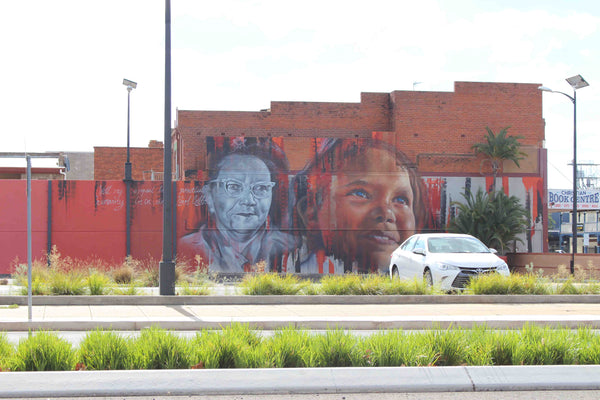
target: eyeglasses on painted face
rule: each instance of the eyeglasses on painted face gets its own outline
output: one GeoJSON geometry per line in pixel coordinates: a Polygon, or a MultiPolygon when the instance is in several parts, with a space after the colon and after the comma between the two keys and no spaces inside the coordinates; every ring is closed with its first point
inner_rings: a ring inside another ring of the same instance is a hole
{"type": "Polygon", "coordinates": [[[275,182],[257,182],[253,183],[249,186],[244,183],[234,179],[216,179],[209,182],[210,183],[216,183],[221,184],[227,194],[232,197],[238,197],[242,195],[248,188],[255,198],[260,199],[266,198],[271,195],[273,186],[275,186],[275,182]]]}

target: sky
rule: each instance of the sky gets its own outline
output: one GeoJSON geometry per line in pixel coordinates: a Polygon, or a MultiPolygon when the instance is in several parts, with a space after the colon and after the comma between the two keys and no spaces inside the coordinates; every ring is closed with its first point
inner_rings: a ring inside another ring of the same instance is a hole
{"type": "MultiPolygon", "coordinates": [[[[252,111],[269,108],[271,101],[360,102],[360,92],[391,92],[396,90],[453,91],[455,81],[535,83],[574,95],[565,79],[580,73],[591,85],[577,91],[577,163],[600,163],[597,144],[600,121],[600,3],[596,0],[502,0],[369,0],[305,0],[299,3],[277,0],[171,0],[172,126],[178,109],[252,111]]],[[[165,1],[159,0],[0,0],[0,111],[0,152],[93,151],[94,146],[127,146],[127,89],[122,83],[124,77],[139,84],[130,94],[130,146],[146,148],[150,140],[164,140],[165,1]]],[[[544,93],[543,98],[550,189],[572,188],[573,130],[573,105],[568,98],[556,93],[544,93]]]]}

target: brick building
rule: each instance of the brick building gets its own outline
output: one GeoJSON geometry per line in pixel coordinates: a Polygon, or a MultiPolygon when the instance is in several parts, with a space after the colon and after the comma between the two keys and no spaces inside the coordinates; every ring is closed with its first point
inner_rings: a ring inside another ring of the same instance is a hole
{"type": "MultiPolygon", "coordinates": [[[[130,161],[132,165],[132,179],[136,181],[147,180],[155,180],[162,179],[163,163],[163,143],[155,140],[151,140],[147,148],[142,148],[130,147],[130,161]]],[[[127,151],[126,147],[94,147],[94,180],[123,180],[125,173],[125,165],[127,158],[127,151]]]]}
{"type": "MultiPolygon", "coordinates": [[[[462,202],[465,192],[488,191],[493,182],[491,163],[482,155],[475,155],[472,146],[485,140],[486,126],[496,133],[507,126],[509,135],[523,137],[519,141],[526,156],[519,165],[507,160],[501,168],[496,187],[519,199],[531,217],[531,225],[509,249],[518,252],[538,252],[547,250],[547,184],[544,121],[542,115],[542,95],[536,83],[502,83],[456,82],[453,92],[394,91],[390,93],[361,93],[359,103],[307,102],[271,102],[270,108],[254,112],[177,110],[176,125],[172,135],[174,172],[177,180],[192,181],[199,187],[210,177],[208,162],[215,151],[227,151],[242,142],[275,142],[283,151],[289,162],[289,176],[284,179],[278,178],[277,185],[283,188],[314,160],[318,160],[318,151],[329,138],[350,139],[358,144],[369,138],[393,145],[407,156],[409,165],[418,172],[426,188],[422,207],[429,210],[429,230],[444,230],[456,211],[456,202],[462,202]]],[[[289,225],[296,229],[298,219],[293,214],[299,198],[298,187],[290,187],[288,194],[279,194],[281,215],[290,215],[289,225]]],[[[187,213],[180,223],[188,234],[207,220],[206,210],[187,213]]],[[[331,219],[329,223],[333,232],[351,232],[340,221],[331,219]]],[[[371,177],[388,173],[375,165],[371,177]]],[[[201,196],[195,195],[196,204],[203,204],[201,196]]],[[[331,215],[336,213],[336,204],[331,203],[331,215]]],[[[321,262],[319,271],[328,269],[321,262]]],[[[189,187],[190,194],[197,189],[189,187]]]]}
{"type": "Polygon", "coordinates": [[[271,137],[284,137],[288,149],[293,148],[293,152],[287,151],[291,170],[301,169],[308,153],[305,138],[324,137],[370,137],[375,131],[395,144],[415,163],[421,175],[454,174],[479,176],[490,173],[489,167],[473,154],[472,145],[483,140],[486,126],[495,132],[509,126],[509,135],[525,137],[520,142],[528,156],[518,169],[512,162],[507,162],[503,171],[507,174],[545,176],[544,123],[542,116],[542,97],[537,84],[456,82],[454,92],[394,91],[390,93],[361,93],[361,103],[288,102],[272,102],[270,109],[253,112],[219,111],[192,111],[178,110],[176,126],[173,135],[174,169],[179,179],[196,179],[206,168],[206,138],[222,136],[271,137]]]}

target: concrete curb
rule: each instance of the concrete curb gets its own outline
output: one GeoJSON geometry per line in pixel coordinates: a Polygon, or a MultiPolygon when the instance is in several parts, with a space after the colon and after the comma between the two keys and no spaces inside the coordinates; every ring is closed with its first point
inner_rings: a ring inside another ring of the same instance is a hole
{"type": "Polygon", "coordinates": [[[5,372],[0,375],[0,394],[2,398],[115,396],[172,396],[207,395],[325,393],[376,393],[428,392],[530,391],[535,390],[600,390],[600,366],[512,366],[490,367],[385,367],[363,368],[244,369],[202,370],[166,370],[47,372],[5,372]]]}
{"type": "Polygon", "coordinates": [[[583,327],[600,330],[600,316],[576,316],[520,315],[511,317],[501,316],[481,316],[477,317],[461,316],[437,317],[428,316],[390,317],[342,317],[338,318],[326,317],[322,318],[314,317],[262,317],[246,318],[240,317],[175,319],[137,318],[101,320],[74,319],[31,321],[16,320],[10,321],[2,321],[2,332],[22,332],[38,330],[77,331],[84,331],[98,329],[132,331],[136,331],[156,326],[167,330],[184,331],[191,331],[205,329],[219,329],[233,323],[247,324],[251,329],[264,330],[273,330],[288,327],[312,330],[341,329],[352,330],[417,330],[458,328],[469,329],[479,326],[485,326],[491,329],[520,329],[531,324],[543,327],[577,329],[583,327]]]}
{"type": "MultiPolygon", "coordinates": [[[[105,296],[32,296],[32,305],[38,306],[45,305],[246,305],[319,304],[477,304],[553,304],[576,303],[600,303],[600,295],[366,295],[362,296],[358,295],[317,295],[313,296],[293,295],[253,296],[240,295],[204,296],[140,296],[109,295],[105,296]]],[[[6,295],[0,297],[0,305],[28,305],[28,296],[16,296],[6,295]]]]}

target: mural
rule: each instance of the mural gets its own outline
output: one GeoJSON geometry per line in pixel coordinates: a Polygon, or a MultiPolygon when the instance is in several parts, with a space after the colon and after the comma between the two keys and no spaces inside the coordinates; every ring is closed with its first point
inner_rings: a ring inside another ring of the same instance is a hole
{"type": "Polygon", "coordinates": [[[425,228],[432,229],[429,210],[426,203],[423,183],[406,156],[389,144],[375,139],[307,139],[312,148],[311,154],[300,171],[290,171],[287,158],[276,139],[264,138],[209,138],[207,143],[208,177],[202,184],[200,203],[207,209],[206,220],[198,219],[196,231],[182,236],[177,243],[177,256],[192,259],[201,258],[212,272],[246,272],[255,270],[254,264],[264,262],[264,270],[310,274],[356,272],[383,272],[387,268],[390,253],[410,235],[425,228]]]}

